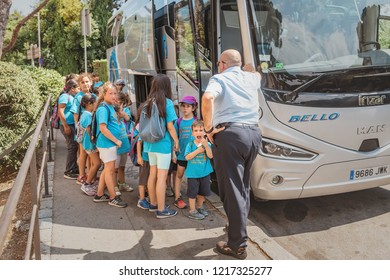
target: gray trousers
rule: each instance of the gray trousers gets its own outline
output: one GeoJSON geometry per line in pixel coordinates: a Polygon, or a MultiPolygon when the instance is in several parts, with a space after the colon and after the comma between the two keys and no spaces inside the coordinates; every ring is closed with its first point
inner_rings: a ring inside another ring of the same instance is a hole
{"type": "Polygon", "coordinates": [[[250,206],[250,171],[252,164],[258,153],[261,140],[261,130],[256,126],[252,126],[234,123],[227,127],[222,131],[214,135],[214,145],[212,147],[215,171],[218,183],[219,194],[224,206],[225,211],[227,215],[229,224],[228,231],[228,246],[236,251],[240,247],[246,247],[248,238],[247,233],[247,222],[250,206]]]}
{"type": "Polygon", "coordinates": [[[69,125],[69,126],[71,130],[70,136],[65,134],[63,125],[60,126],[60,130],[64,136],[66,141],[67,148],[66,167],[64,174],[65,173],[74,173],[78,174],[78,170],[77,157],[79,143],[75,140],[75,125],[71,124],[73,125],[69,125]]]}

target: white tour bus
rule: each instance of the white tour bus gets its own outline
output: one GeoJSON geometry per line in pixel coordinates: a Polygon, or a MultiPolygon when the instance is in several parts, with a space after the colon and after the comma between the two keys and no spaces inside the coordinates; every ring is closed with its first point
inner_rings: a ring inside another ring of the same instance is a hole
{"type": "Polygon", "coordinates": [[[136,106],[146,99],[152,76],[158,73],[166,73],[171,79],[175,103],[184,95],[194,95],[199,102],[209,79],[217,70],[216,63],[221,52],[231,48],[239,50],[243,57],[243,62],[254,65],[262,75],[262,91],[259,95],[261,117],[259,121],[263,137],[261,149],[252,169],[251,186],[255,198],[275,200],[327,195],[390,185],[390,0],[277,0],[273,1],[265,0],[128,0],[111,19],[108,28],[112,36],[113,47],[107,51],[110,77],[112,81],[120,77],[126,80],[128,91],[136,106]]]}

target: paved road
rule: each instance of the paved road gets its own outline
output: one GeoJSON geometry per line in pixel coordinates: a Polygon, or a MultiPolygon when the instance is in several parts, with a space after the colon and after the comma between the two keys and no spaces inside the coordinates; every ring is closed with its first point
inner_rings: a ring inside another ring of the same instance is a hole
{"type": "Polygon", "coordinates": [[[282,201],[253,202],[249,218],[270,237],[299,259],[331,259],[335,260],[344,259],[352,260],[357,259],[367,260],[372,259],[390,259],[390,187],[377,188],[345,194],[296,200],[282,201]]]}

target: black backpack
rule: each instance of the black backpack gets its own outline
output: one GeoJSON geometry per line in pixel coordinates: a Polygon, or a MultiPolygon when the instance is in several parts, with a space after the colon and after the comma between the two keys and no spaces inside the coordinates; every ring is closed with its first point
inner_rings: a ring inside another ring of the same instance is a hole
{"type": "Polygon", "coordinates": [[[92,118],[91,126],[90,133],[91,131],[90,139],[92,144],[96,145],[97,139],[101,132],[97,133],[97,127],[98,125],[96,117],[96,112],[98,108],[103,106],[104,107],[107,109],[108,115],[107,126],[110,120],[110,110],[107,105],[106,103],[101,103],[98,107],[94,113],[93,111],[92,118]]]}

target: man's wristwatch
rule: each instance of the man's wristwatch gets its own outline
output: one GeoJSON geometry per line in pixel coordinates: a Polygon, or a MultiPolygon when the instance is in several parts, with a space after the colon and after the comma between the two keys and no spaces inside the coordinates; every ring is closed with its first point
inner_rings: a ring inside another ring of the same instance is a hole
{"type": "Polygon", "coordinates": [[[209,130],[205,130],[206,135],[207,134],[211,133],[214,129],[214,126],[212,126],[209,130]]]}

